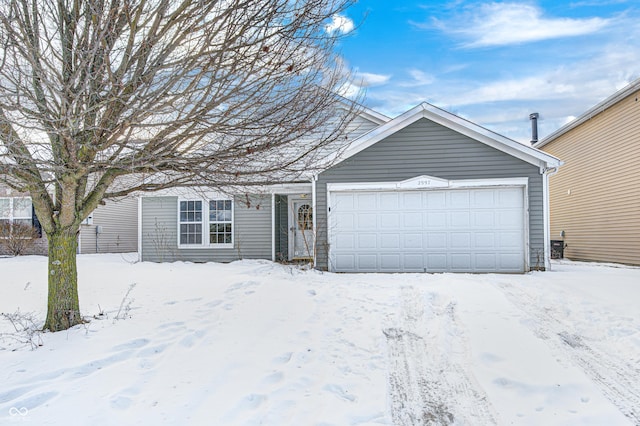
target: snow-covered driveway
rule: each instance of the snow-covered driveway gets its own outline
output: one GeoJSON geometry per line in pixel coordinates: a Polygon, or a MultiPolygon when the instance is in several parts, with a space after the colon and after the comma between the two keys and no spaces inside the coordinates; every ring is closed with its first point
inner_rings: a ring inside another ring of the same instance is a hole
{"type": "MultiPolygon", "coordinates": [[[[640,416],[640,269],[571,263],[554,264],[554,271],[522,275],[382,274],[339,275],[299,269],[263,261],[245,261],[228,264],[157,264],[129,262],[119,255],[79,256],[81,303],[84,315],[96,317],[86,326],[41,337],[43,345],[34,351],[18,344],[7,335],[0,342],[0,424],[28,421],[33,424],[96,425],[127,424],[277,425],[420,424],[639,424],[640,416]]],[[[37,256],[0,260],[0,313],[31,312],[43,319],[46,305],[46,260],[37,256]]],[[[10,332],[9,322],[0,320],[0,332],[10,332]]]]}

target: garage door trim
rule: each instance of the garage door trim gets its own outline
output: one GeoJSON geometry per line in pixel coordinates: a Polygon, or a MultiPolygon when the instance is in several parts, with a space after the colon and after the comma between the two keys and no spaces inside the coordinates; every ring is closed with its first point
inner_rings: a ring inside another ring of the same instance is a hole
{"type": "Polygon", "coordinates": [[[328,271],[336,271],[332,260],[335,257],[332,252],[331,242],[334,241],[330,224],[332,203],[330,194],[338,192],[359,192],[414,191],[436,191],[460,189],[478,189],[485,188],[490,189],[514,187],[521,188],[523,197],[523,228],[524,271],[530,270],[529,247],[529,218],[528,177],[457,180],[449,180],[424,175],[398,182],[364,182],[342,183],[327,183],[327,240],[329,244],[328,251],[328,271]]]}

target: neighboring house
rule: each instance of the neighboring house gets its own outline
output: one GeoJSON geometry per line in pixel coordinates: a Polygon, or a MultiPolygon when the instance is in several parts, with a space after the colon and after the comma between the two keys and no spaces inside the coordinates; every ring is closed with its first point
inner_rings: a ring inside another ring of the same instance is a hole
{"type": "Polygon", "coordinates": [[[282,260],[312,259],[317,268],[340,272],[521,272],[548,267],[549,254],[547,200],[548,173],[562,165],[556,157],[496,134],[450,113],[424,103],[391,120],[367,110],[358,119],[350,134],[357,137],[346,151],[340,154],[333,166],[304,182],[286,182],[257,190],[248,188],[246,194],[227,195],[213,191],[178,189],[140,197],[139,255],[142,261],[231,261],[243,258],[282,260]]]}
{"type": "MultiPolygon", "coordinates": [[[[83,222],[78,237],[78,253],[84,254],[91,253],[111,253],[134,252],[138,251],[138,224],[137,215],[138,202],[136,197],[131,197],[118,200],[109,200],[97,208],[88,219],[83,222]]],[[[26,194],[14,191],[6,186],[0,184],[0,224],[31,224],[36,231],[37,237],[24,254],[31,254],[46,255],[48,249],[46,236],[42,231],[31,202],[31,198],[26,194]]],[[[0,255],[4,254],[2,244],[0,244],[0,255]]]]}
{"type": "Polygon", "coordinates": [[[78,252],[84,254],[107,253],[121,253],[138,251],[138,202],[137,197],[132,196],[114,200],[108,200],[97,208],[81,225],[78,241],[78,252]]]}
{"type": "MultiPolygon", "coordinates": [[[[4,185],[0,184],[0,226],[7,230],[13,235],[15,225],[30,226],[33,228],[33,243],[25,245],[26,249],[23,254],[47,254],[47,242],[46,237],[42,231],[36,216],[29,196],[23,193],[19,193],[4,185]]],[[[8,254],[7,250],[3,244],[0,244],[0,255],[8,254]]],[[[0,238],[8,238],[4,233],[0,233],[0,238]]]]}
{"type": "Polygon", "coordinates": [[[550,197],[551,235],[553,240],[563,240],[565,257],[576,260],[611,262],[640,265],[640,78],[539,142],[534,146],[562,159],[567,164],[556,174],[550,178],[550,197]]]}

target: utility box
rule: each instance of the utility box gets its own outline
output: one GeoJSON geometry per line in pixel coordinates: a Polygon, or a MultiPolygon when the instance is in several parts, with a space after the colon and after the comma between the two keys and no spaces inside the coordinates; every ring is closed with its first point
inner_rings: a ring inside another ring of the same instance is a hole
{"type": "Polygon", "coordinates": [[[551,240],[551,259],[562,259],[564,256],[564,249],[565,245],[563,240],[551,240]]]}

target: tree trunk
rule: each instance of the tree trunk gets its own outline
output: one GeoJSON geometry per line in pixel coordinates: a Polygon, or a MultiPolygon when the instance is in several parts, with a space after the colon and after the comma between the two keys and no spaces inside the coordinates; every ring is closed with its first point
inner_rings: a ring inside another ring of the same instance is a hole
{"type": "Polygon", "coordinates": [[[76,233],[71,230],[58,230],[47,234],[48,240],[48,310],[44,328],[53,332],[67,329],[83,322],[80,314],[77,281],[77,269],[76,258],[77,240],[76,233]]]}

